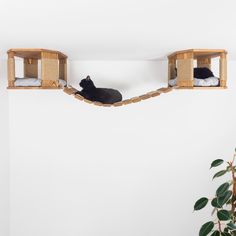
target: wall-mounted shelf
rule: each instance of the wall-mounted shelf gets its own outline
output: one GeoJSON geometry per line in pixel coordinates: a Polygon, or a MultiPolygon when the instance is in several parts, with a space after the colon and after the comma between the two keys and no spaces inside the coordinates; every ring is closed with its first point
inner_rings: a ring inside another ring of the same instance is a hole
{"type": "Polygon", "coordinates": [[[64,86],[61,85],[67,83],[67,56],[64,54],[58,51],[43,49],[11,49],[7,51],[8,55],[8,89],[60,89],[64,86]],[[29,79],[38,79],[38,83],[41,85],[33,86],[35,85],[27,86],[17,86],[16,83],[17,77],[16,79],[15,64],[15,57],[23,58],[24,74],[24,78],[19,80],[26,82],[28,78],[29,79]],[[38,71],[38,64],[41,60],[41,78],[39,78],[38,71]]]}
{"type": "Polygon", "coordinates": [[[168,80],[175,78],[176,74],[176,67],[178,72],[177,75],[177,86],[181,89],[209,89],[216,89],[223,88],[223,89],[227,88],[227,51],[222,49],[190,49],[188,50],[178,51],[168,56],[168,80]],[[194,87],[194,60],[197,60],[197,67],[205,67],[211,69],[211,59],[218,57],[221,59],[219,61],[220,73],[219,77],[220,83],[218,87],[194,87]]]}

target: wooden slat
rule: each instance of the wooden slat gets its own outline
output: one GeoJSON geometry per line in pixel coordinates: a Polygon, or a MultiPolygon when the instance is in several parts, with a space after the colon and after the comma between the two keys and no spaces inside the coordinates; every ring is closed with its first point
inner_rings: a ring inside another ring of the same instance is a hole
{"type": "Polygon", "coordinates": [[[139,96],[141,100],[145,100],[150,98],[153,97],[149,94],[143,94],[145,95],[141,95],[139,96]]]}
{"type": "Polygon", "coordinates": [[[104,105],[100,102],[93,102],[94,105],[98,106],[102,106],[104,105]]]}
{"type": "MultiPolygon", "coordinates": [[[[79,100],[84,101],[82,100],[86,100],[87,99],[83,99],[85,98],[79,94],[75,94],[74,97],[79,100]]],[[[92,103],[91,101],[90,103],[92,103]]]]}
{"type": "Polygon", "coordinates": [[[102,104],[103,107],[111,107],[113,105],[111,104],[102,104]]]}
{"type": "Polygon", "coordinates": [[[127,99],[122,101],[123,105],[127,105],[132,103],[132,100],[131,99],[127,99]]]}
{"type": "Polygon", "coordinates": [[[163,87],[165,88],[161,88],[157,90],[158,92],[167,93],[172,91],[174,89],[171,87],[163,87]]]}
{"type": "Polygon", "coordinates": [[[189,87],[193,86],[193,76],[194,66],[193,59],[181,59],[177,60],[177,68],[178,72],[177,73],[177,86],[184,87],[189,87]]]}
{"type": "Polygon", "coordinates": [[[14,87],[15,77],[15,61],[14,57],[9,56],[8,59],[8,86],[10,87],[14,87]]]}
{"type": "MultiPolygon", "coordinates": [[[[94,102],[83,98],[83,101],[89,104],[92,104],[94,102]]],[[[81,100],[78,95],[75,95],[76,98],[80,100],[81,100]]],[[[80,97],[81,97],[81,96],[80,95],[80,97]]]]}
{"type": "Polygon", "coordinates": [[[197,59],[199,57],[205,57],[212,58],[220,56],[221,53],[227,54],[227,51],[223,49],[189,49],[187,50],[177,51],[168,56],[169,59],[174,58],[178,55],[181,54],[188,53],[192,53],[194,54],[194,58],[197,59]]]}
{"type": "Polygon", "coordinates": [[[142,99],[139,97],[134,97],[132,98],[131,99],[132,103],[136,103],[141,101],[142,99]]]}
{"type": "Polygon", "coordinates": [[[25,58],[41,59],[41,54],[42,52],[49,53],[58,54],[58,58],[67,58],[67,56],[61,52],[60,51],[44,49],[36,48],[18,48],[14,49],[9,49],[7,54],[14,53],[14,55],[18,57],[25,58]]]}
{"type": "Polygon", "coordinates": [[[222,87],[226,87],[227,85],[227,59],[225,54],[221,54],[220,63],[220,86],[222,87]]]}
{"type": "Polygon", "coordinates": [[[47,86],[58,87],[59,85],[59,69],[58,58],[58,54],[54,53],[42,52],[42,87],[47,86]]]}
{"type": "Polygon", "coordinates": [[[121,102],[114,103],[113,106],[117,107],[120,106],[124,105],[124,104],[121,100],[121,102]]]}
{"type": "Polygon", "coordinates": [[[75,94],[78,90],[72,87],[65,87],[63,91],[69,95],[75,94]]]}
{"type": "Polygon", "coordinates": [[[147,93],[147,95],[150,95],[152,97],[160,96],[161,94],[161,92],[157,90],[156,91],[152,91],[147,93]]]}

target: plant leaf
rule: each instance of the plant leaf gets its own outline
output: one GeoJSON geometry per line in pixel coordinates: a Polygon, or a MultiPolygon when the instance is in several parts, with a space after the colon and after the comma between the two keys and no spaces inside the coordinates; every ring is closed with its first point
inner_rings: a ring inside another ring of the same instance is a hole
{"type": "Polygon", "coordinates": [[[221,232],[221,236],[233,236],[231,234],[227,232],[223,232],[222,234],[221,232]]]}
{"type": "Polygon", "coordinates": [[[229,231],[227,227],[225,227],[224,230],[224,232],[228,233],[227,232],[229,231]]]}
{"type": "Polygon", "coordinates": [[[200,210],[206,206],[209,200],[207,198],[203,197],[204,198],[201,198],[197,201],[196,202],[194,206],[194,210],[197,211],[195,210],[200,210]]]}
{"type": "Polygon", "coordinates": [[[230,213],[226,210],[221,210],[217,212],[217,216],[220,221],[226,221],[230,220],[230,213]]]}
{"type": "Polygon", "coordinates": [[[219,186],[220,187],[216,190],[216,194],[218,197],[223,194],[229,189],[230,185],[227,181],[226,183],[223,184],[219,186]]]}
{"type": "Polygon", "coordinates": [[[227,226],[231,231],[235,231],[236,230],[236,226],[231,222],[227,224],[227,226]]]}
{"type": "Polygon", "coordinates": [[[221,159],[217,159],[215,160],[211,163],[211,167],[210,168],[216,167],[220,165],[225,161],[221,159]]]}
{"type": "Polygon", "coordinates": [[[217,177],[223,176],[226,172],[227,174],[227,170],[222,170],[218,172],[213,176],[213,180],[214,179],[217,177]]]}
{"type": "Polygon", "coordinates": [[[214,222],[210,221],[211,222],[208,222],[203,225],[202,226],[199,232],[199,236],[205,236],[209,234],[212,230],[214,227],[214,222]]]}
{"type": "Polygon", "coordinates": [[[236,236],[236,231],[232,231],[231,234],[234,236],[236,236]]]}
{"type": "Polygon", "coordinates": [[[211,205],[216,208],[221,208],[221,205],[219,205],[218,200],[219,199],[215,198],[211,201],[211,205]]]}
{"type": "Polygon", "coordinates": [[[232,195],[232,191],[226,191],[225,193],[218,198],[218,203],[221,207],[228,202],[228,201],[232,195]]]}
{"type": "Polygon", "coordinates": [[[220,236],[220,232],[217,230],[215,231],[210,235],[213,236],[220,236]]]}

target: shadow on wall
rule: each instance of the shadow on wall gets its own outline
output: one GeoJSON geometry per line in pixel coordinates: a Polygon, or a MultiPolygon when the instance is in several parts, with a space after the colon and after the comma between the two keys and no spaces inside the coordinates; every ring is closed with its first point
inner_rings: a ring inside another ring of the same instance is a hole
{"type": "Polygon", "coordinates": [[[97,87],[105,87],[118,89],[126,97],[134,96],[142,94],[146,92],[154,90],[162,86],[167,86],[167,61],[161,61],[155,60],[157,61],[70,61],[70,67],[69,84],[79,89],[79,82],[89,74],[97,87]]]}

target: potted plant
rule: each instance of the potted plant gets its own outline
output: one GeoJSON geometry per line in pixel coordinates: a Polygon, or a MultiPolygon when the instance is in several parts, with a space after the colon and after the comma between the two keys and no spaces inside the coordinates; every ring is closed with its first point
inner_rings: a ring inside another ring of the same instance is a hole
{"type": "Polygon", "coordinates": [[[220,159],[214,160],[211,164],[210,170],[211,169],[225,164],[225,167],[221,170],[214,174],[213,179],[218,178],[227,174],[229,175],[229,180],[221,184],[217,189],[213,198],[212,199],[204,197],[200,198],[194,205],[194,212],[202,209],[209,203],[213,208],[212,214],[213,220],[205,223],[201,227],[199,232],[199,236],[205,236],[209,235],[214,236],[236,236],[236,167],[235,163],[236,153],[236,148],[235,153],[233,157],[232,161],[225,162],[224,160],[220,159]]]}

